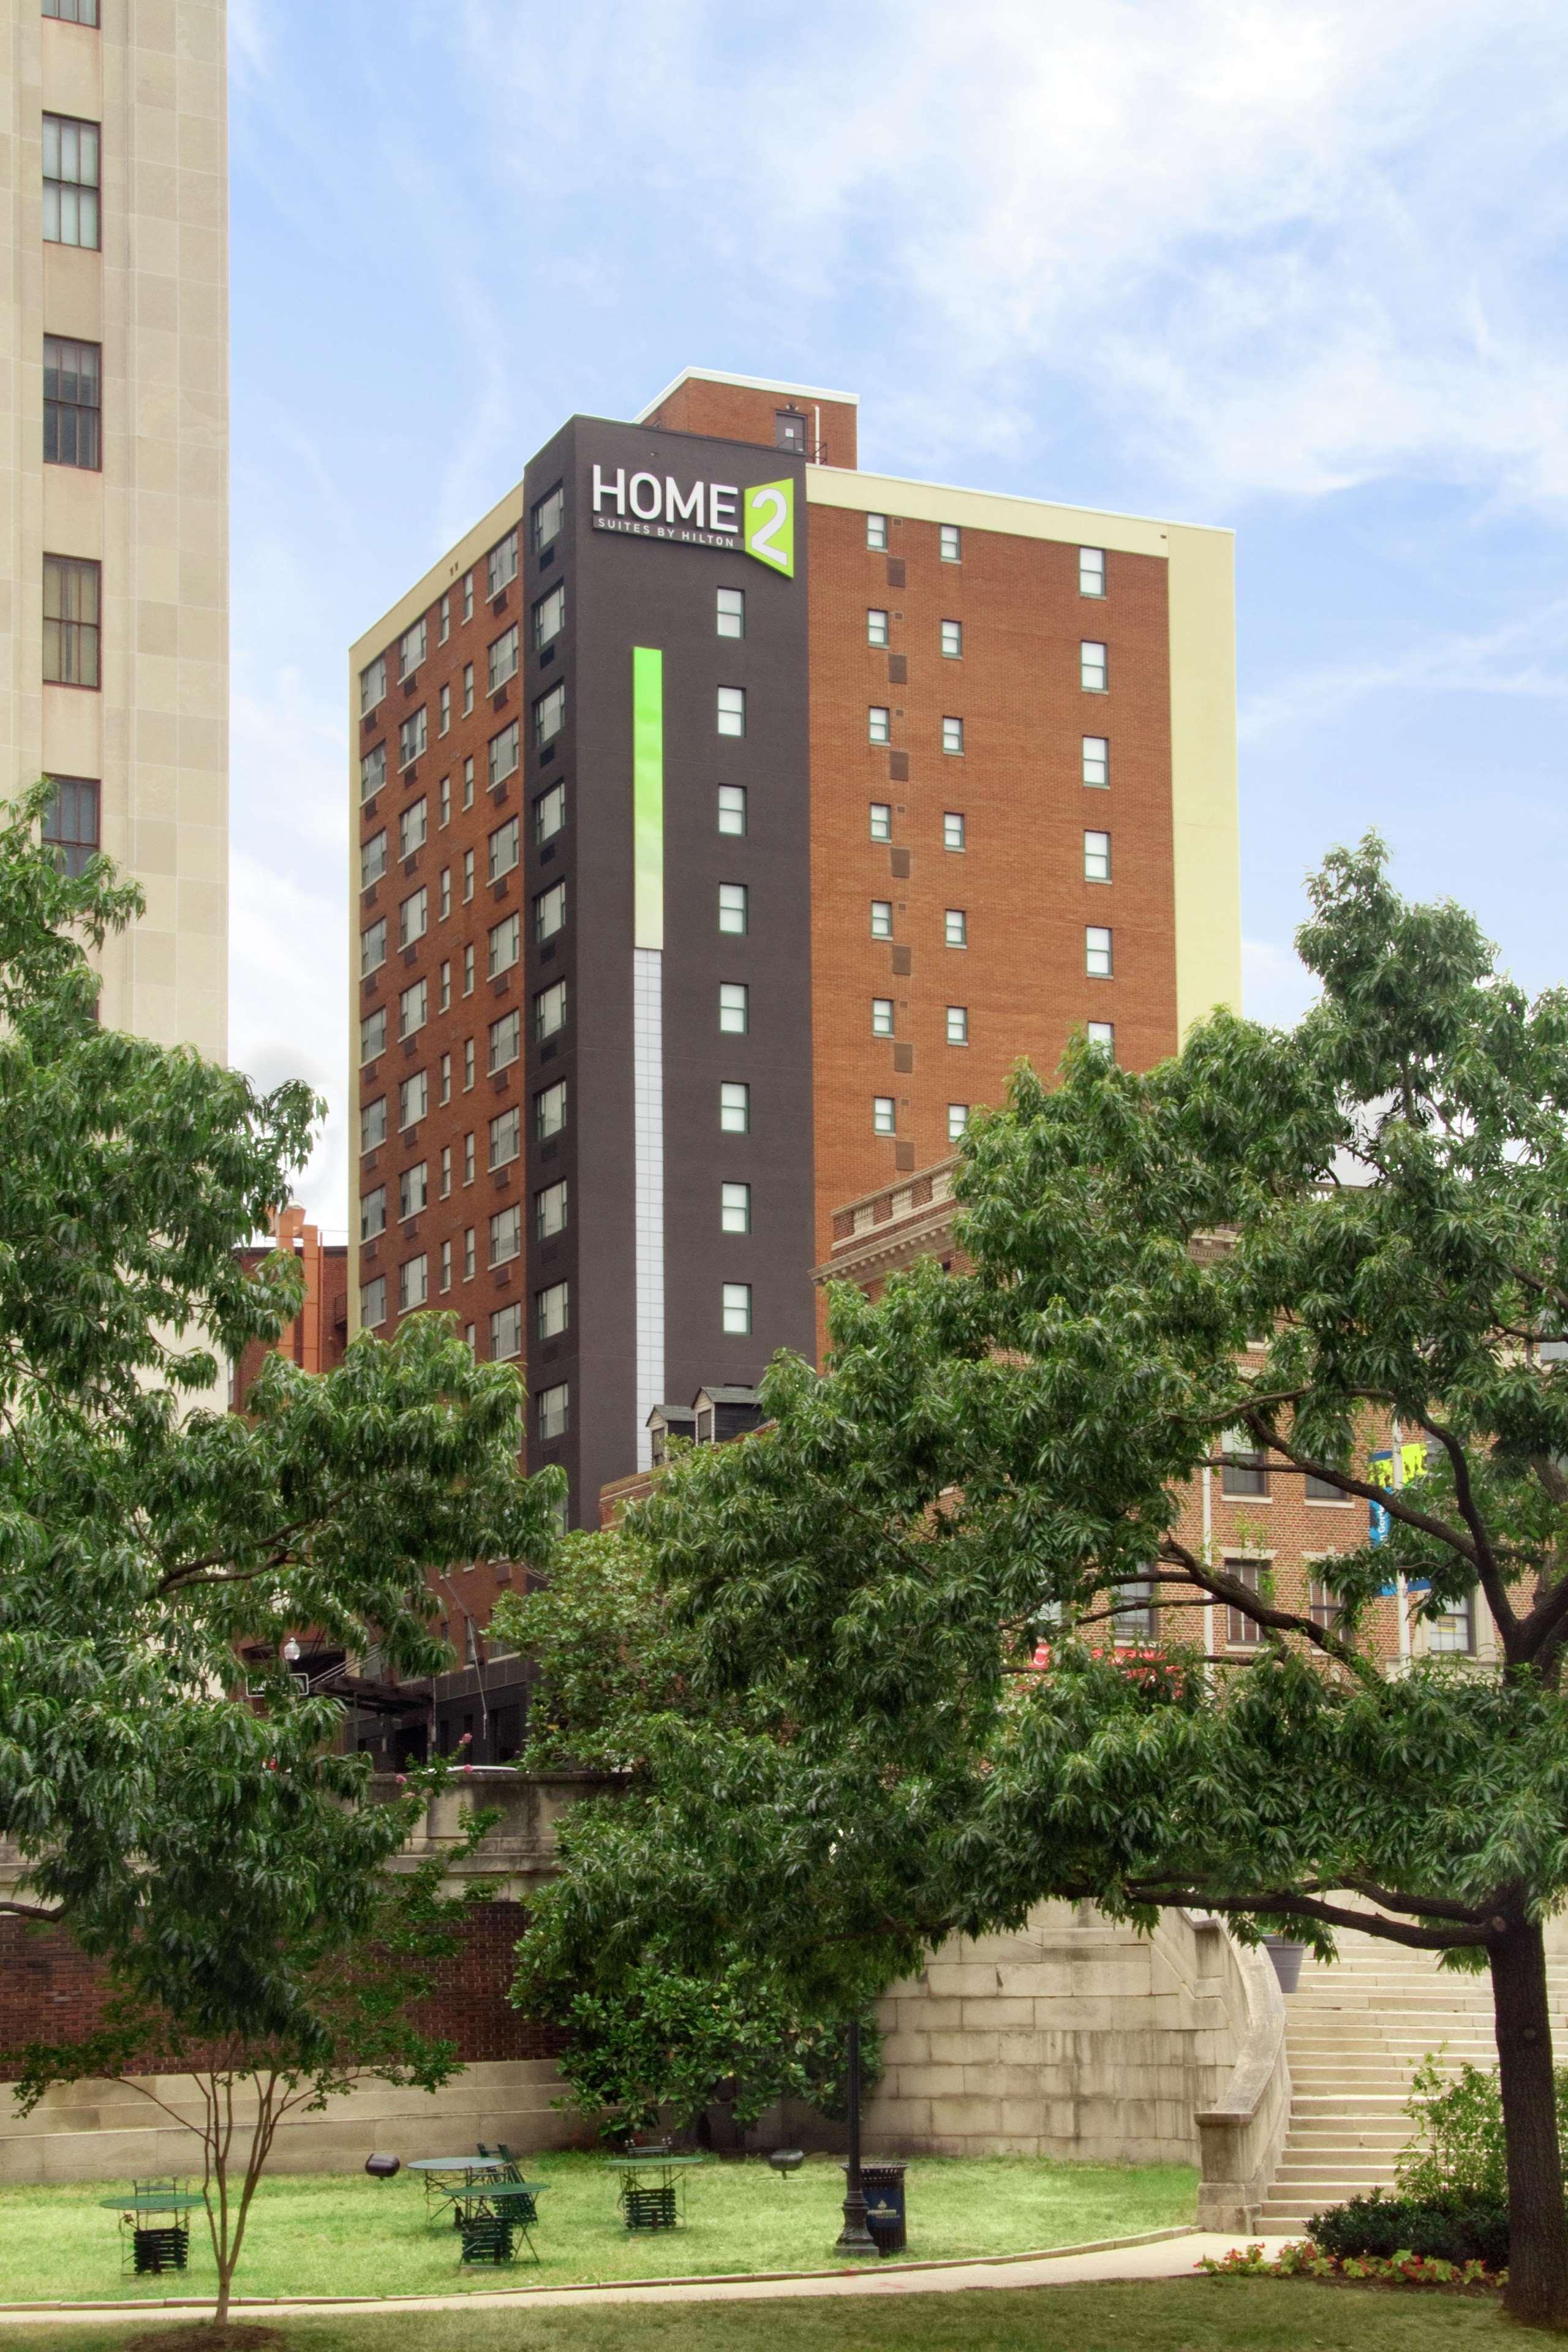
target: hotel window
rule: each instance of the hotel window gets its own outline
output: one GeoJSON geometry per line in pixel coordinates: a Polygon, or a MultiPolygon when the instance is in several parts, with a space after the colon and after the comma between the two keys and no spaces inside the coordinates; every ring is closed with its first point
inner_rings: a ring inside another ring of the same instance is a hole
{"type": "Polygon", "coordinates": [[[378,1276],[361,1286],[360,1306],[362,1325],[369,1329],[378,1327],[386,1320],[386,1281],[384,1276],[378,1276]]]}
{"type": "Polygon", "coordinates": [[[405,1132],[416,1127],[426,1117],[428,1108],[428,1075],[423,1069],[415,1073],[400,1084],[398,1097],[398,1120],[400,1132],[405,1132]]]}
{"type": "Polygon", "coordinates": [[[887,707],[874,706],[868,708],[868,739],[870,743],[885,745],[890,741],[890,712],[887,707]]]}
{"type": "Polygon", "coordinates": [[[1321,1576],[1313,1575],[1310,1580],[1310,1615],[1312,1622],[1324,1631],[1336,1633],[1345,1613],[1343,1603],[1331,1583],[1321,1576]]]}
{"type": "Polygon", "coordinates": [[[1107,1022],[1089,1022],[1087,1025],[1088,1044],[1100,1050],[1110,1058],[1115,1060],[1115,1038],[1114,1024],[1107,1022]]]}
{"type": "Polygon", "coordinates": [[[719,993],[719,1027],[721,1034],[746,1034],[749,1027],[749,989],[744,983],[721,983],[719,993]]]}
{"type": "Polygon", "coordinates": [[[427,736],[426,708],[422,707],[401,722],[399,731],[399,762],[401,770],[406,770],[422,755],[426,747],[427,736]]]}
{"type": "Polygon", "coordinates": [[[1108,832],[1086,830],[1084,834],[1084,875],[1086,879],[1096,882],[1109,883],[1111,878],[1110,850],[1110,836],[1108,832]]]}
{"type": "Polygon", "coordinates": [[[374,1061],[385,1050],[387,1012],[382,1006],[362,1019],[360,1060],[362,1065],[374,1061]]]}
{"type": "Polygon", "coordinates": [[[399,908],[399,945],[405,949],[414,945],[425,936],[427,927],[428,895],[426,887],[422,886],[401,902],[399,908]]]}
{"type": "Polygon", "coordinates": [[[405,1040],[417,1034],[427,1019],[427,983],[422,977],[399,993],[399,1040],[405,1040]]]}
{"type": "Polygon", "coordinates": [[[944,717],[942,723],[942,749],[944,753],[961,755],[964,750],[964,728],[963,719],[958,717],[944,717]]]}
{"type": "MultiPolygon", "coordinates": [[[[1233,1604],[1226,1604],[1226,1645],[1233,1648],[1248,1648],[1261,1645],[1264,1639],[1264,1630],[1249,1613],[1233,1604]]],[[[1268,1566],[1266,1561],[1259,1559],[1226,1558],[1222,1563],[1223,1572],[1231,1579],[1241,1583],[1252,1593],[1260,1593],[1268,1566]]]]}
{"type": "Polygon", "coordinates": [[[444,1200],[450,1196],[452,1177],[452,1149],[447,1145],[441,1148],[439,1166],[439,1197],[444,1200]]]}
{"type": "Polygon", "coordinates": [[[1104,550],[1080,547],[1079,554],[1079,583],[1080,596],[1102,598],[1106,592],[1106,569],[1104,550]]]}
{"type": "Polygon", "coordinates": [[[500,1361],[515,1360],[522,1354],[522,1311],[521,1306],[514,1302],[491,1312],[489,1318],[489,1340],[492,1360],[500,1361]]]}
{"type": "Polygon", "coordinates": [[[472,1091],[476,1077],[476,1046],[474,1038],[469,1037],[463,1040],[463,1091],[472,1091]]]}
{"type": "Polygon", "coordinates": [[[962,540],[959,527],[951,525],[941,525],[940,530],[940,551],[942,562],[958,563],[962,559],[962,540]]]}
{"type": "Polygon", "coordinates": [[[1109,786],[1109,739],[1087,736],[1082,739],[1082,782],[1086,786],[1102,788],[1109,786]]]}
{"type": "Polygon", "coordinates": [[[463,1278],[465,1282],[471,1281],[474,1277],[476,1270],[476,1235],[474,1227],[467,1227],[463,1233],[463,1278]]]}
{"type": "Polygon", "coordinates": [[[99,24],[99,0],[43,0],[42,15],[47,17],[95,28],[99,24]]]}
{"type": "Polygon", "coordinates": [[[549,1442],[565,1434],[569,1426],[570,1394],[569,1384],[560,1383],[540,1391],[536,1401],[537,1430],[540,1442],[549,1442]]]}
{"type": "Polygon", "coordinates": [[[488,1050],[488,1071],[492,1076],[520,1058],[521,1013],[515,1008],[489,1025],[488,1050]]]}
{"type": "Polygon", "coordinates": [[[751,1185],[745,1182],[724,1181],[721,1187],[721,1231],[735,1234],[748,1234],[751,1230],[751,1185]]]}
{"type": "Polygon", "coordinates": [[[444,684],[439,688],[438,703],[438,732],[442,737],[450,731],[450,685],[444,684]]]}
{"type": "Polygon", "coordinates": [[[720,785],[718,789],[717,823],[719,834],[735,836],[745,835],[747,829],[747,793],[745,787],[731,785],[720,785]]]}
{"type": "Polygon", "coordinates": [[[943,847],[948,851],[963,852],[966,848],[966,833],[965,817],[962,813],[945,812],[943,818],[943,847]]]}
{"type": "Polygon", "coordinates": [[[1154,1601],[1155,1587],[1152,1579],[1141,1579],[1114,1587],[1111,1596],[1116,1611],[1112,1622],[1114,1643],[1122,1646],[1153,1642],[1157,1634],[1157,1620],[1154,1601]]]}
{"type": "Polygon", "coordinates": [[[517,574],[519,561],[519,535],[515,527],[486,556],[487,593],[492,598],[500,593],[517,574]]]}
{"type": "Polygon", "coordinates": [[[489,1124],[488,1145],[488,1168],[492,1171],[510,1163],[519,1156],[521,1150],[521,1111],[516,1106],[493,1118],[489,1124]]]}
{"type": "Polygon", "coordinates": [[[750,1085],[734,1082],[721,1082],[720,1088],[720,1123],[721,1131],[731,1133],[747,1133],[750,1129],[750,1085]]]}
{"type": "Polygon", "coordinates": [[[43,844],[51,850],[57,868],[67,877],[79,877],[100,846],[100,785],[93,779],[58,777],[51,779],[53,793],[43,813],[41,833],[43,844]]]}
{"type": "MultiPolygon", "coordinates": [[[[438,1099],[443,1108],[449,1103],[451,1091],[451,1056],[448,1051],[441,1055],[439,1062],[438,1099]]],[[[450,1007],[450,964],[444,961],[440,967],[440,1011],[445,1012],[450,1007]]]]}
{"type": "Polygon", "coordinates": [[[563,784],[556,783],[535,800],[533,814],[533,834],[536,844],[541,845],[552,838],[563,829],[565,817],[565,789],[563,784]]]}
{"type": "Polygon", "coordinates": [[[564,1281],[545,1287],[537,1294],[535,1303],[535,1335],[541,1341],[558,1337],[567,1329],[569,1322],[569,1285],[564,1281]]]}
{"type": "Polygon", "coordinates": [[[553,542],[560,533],[563,518],[563,488],[558,486],[534,505],[531,519],[531,538],[534,550],[540,551],[553,542]]]}
{"type": "Polygon", "coordinates": [[[870,935],[876,939],[891,939],[893,934],[893,913],[892,901],[872,900],[870,904],[869,922],[870,935]]]}
{"type": "Polygon", "coordinates": [[[387,662],[384,655],[377,657],[363,668],[360,675],[360,709],[362,718],[369,714],[385,696],[387,686],[387,662]]]}
{"type": "Polygon", "coordinates": [[[1267,1498],[1269,1491],[1267,1454],[1253,1448],[1249,1433],[1242,1427],[1226,1432],[1223,1443],[1222,1493],[1226,1498],[1267,1498]]]}
{"type": "Polygon", "coordinates": [[[466,811],[473,805],[475,782],[475,762],[473,757],[465,757],[463,767],[462,807],[466,811]]]}
{"type": "Polygon", "coordinates": [[[745,732],[746,701],[745,689],[721,686],[717,690],[716,715],[717,733],[726,737],[742,737],[745,732]]]}
{"type": "Polygon", "coordinates": [[[47,113],[42,116],[43,181],[43,240],[96,251],[100,246],[100,125],[87,121],[47,113]]]}
{"type": "Polygon", "coordinates": [[[400,677],[405,679],[412,676],[426,657],[427,647],[427,627],[426,619],[420,618],[400,638],[400,677]]]}
{"type": "Polygon", "coordinates": [[[890,804],[871,802],[868,805],[869,813],[869,837],[874,841],[884,842],[890,841],[892,831],[892,810],[890,804]]]}
{"type": "Polygon", "coordinates": [[[969,1120],[970,1109],[969,1105],[949,1103],[947,1110],[947,1136],[950,1143],[956,1143],[962,1140],[969,1120]]]}
{"type": "Polygon", "coordinates": [[[465,997],[473,994],[476,980],[476,951],[473,943],[468,943],[463,948],[463,981],[462,992],[465,997]]]}
{"type": "Polygon", "coordinates": [[[568,1098],[566,1082],[559,1081],[537,1094],[534,1104],[534,1132],[537,1139],[543,1140],[561,1133],[566,1125],[568,1098]]]}
{"type": "Polygon", "coordinates": [[[520,855],[520,836],[521,826],[516,817],[509,815],[503,825],[498,825],[489,839],[489,876],[492,882],[499,882],[501,875],[510,875],[520,855]]]}
{"type": "MultiPolygon", "coordinates": [[[[534,703],[534,738],[536,746],[542,748],[552,742],[561,732],[564,722],[565,691],[563,684],[558,683],[534,703]]],[[[510,764],[516,765],[515,757],[510,764]]]]}
{"type": "Polygon", "coordinates": [[[519,627],[514,625],[489,646],[487,658],[488,690],[493,694],[508,682],[517,670],[519,659],[519,627]]]}
{"type": "Polygon", "coordinates": [[[465,1187],[471,1186],[475,1180],[475,1136],[471,1130],[463,1135],[463,1167],[462,1182],[465,1187]]]}
{"type": "Polygon", "coordinates": [[[565,616],[565,592],[563,584],[558,583],[535,602],[532,610],[532,638],[536,651],[541,651],[563,632],[565,616]]]}
{"type": "Polygon", "coordinates": [[[943,658],[955,659],[963,658],[963,635],[962,624],[956,620],[943,619],[941,623],[941,649],[943,658]]]}
{"type": "Polygon", "coordinates": [[[443,920],[449,918],[451,910],[451,872],[448,866],[441,868],[438,879],[438,919],[443,920]]]}
{"type": "Polygon", "coordinates": [[[428,1194],[427,1162],[421,1160],[401,1173],[399,1180],[399,1217],[405,1220],[420,1213],[426,1205],[428,1194]]]}
{"type": "Polygon", "coordinates": [[[522,1246],[521,1204],[513,1203],[491,1215],[489,1229],[489,1264],[493,1267],[509,1262],[519,1255],[522,1246]]]}
{"type": "Polygon", "coordinates": [[[362,802],[367,801],[378,792],[386,781],[386,746],[383,743],[375,746],[361,759],[361,793],[362,802]]]}
{"type": "Polygon", "coordinates": [[[896,1134],[896,1105],[894,1097],[874,1097],[873,1101],[873,1132],[879,1135],[890,1136],[896,1134]]]}
{"type": "Polygon", "coordinates": [[[875,551],[886,551],[888,544],[888,520],[885,514],[868,512],[866,519],[866,542],[868,549],[875,551]]]}
{"type": "Polygon", "coordinates": [[[968,1042],[967,1007],[949,1005],[946,1009],[946,1042],[951,1045],[966,1045],[968,1042]]]}
{"type": "Polygon", "coordinates": [[[367,889],[385,875],[387,859],[387,833],[384,826],[361,846],[361,888],[367,889]]]}
{"type": "MultiPolygon", "coordinates": [[[[515,719],[505,729],[489,740],[488,750],[488,781],[492,789],[518,769],[520,758],[520,725],[515,719]]],[[[560,718],[558,710],[549,731],[552,736],[559,730],[560,718]]],[[[563,689],[555,688],[552,696],[544,698],[545,702],[559,697],[563,707],[563,689]]],[[[536,705],[536,722],[540,719],[544,705],[536,705]]],[[[542,741],[549,739],[542,735],[538,740],[542,741]]]]}
{"type": "Polygon", "coordinates": [[[426,1254],[421,1253],[398,1266],[398,1304],[400,1312],[414,1311],[425,1306],[428,1296],[428,1268],[426,1254]]]}
{"type": "Polygon", "coordinates": [[[462,712],[465,717],[471,715],[474,707],[475,692],[475,674],[473,663],[464,665],[461,677],[462,697],[462,712]]]}
{"type": "Polygon", "coordinates": [[[750,1335],[752,1328],[752,1288],[749,1284],[726,1283],[721,1286],[721,1323],[724,1333],[738,1336],[750,1335]]]}
{"type": "Polygon", "coordinates": [[[449,824],[451,812],[451,791],[449,776],[443,776],[438,782],[438,824],[442,829],[449,824]]]}
{"type": "Polygon", "coordinates": [[[439,642],[443,644],[448,641],[450,633],[450,593],[442,593],[438,605],[439,642]]]}
{"type": "Polygon", "coordinates": [[[444,1294],[451,1290],[453,1276],[453,1259],[452,1242],[448,1239],[440,1243],[439,1264],[439,1290],[444,1294]]]}
{"type": "Polygon", "coordinates": [[[563,927],[566,918],[566,885],[563,880],[536,896],[533,904],[533,933],[536,942],[542,942],[556,935],[563,927]]]}
{"type": "Polygon", "coordinates": [[[361,1152],[367,1153],[377,1149],[384,1142],[387,1133],[387,1098],[384,1095],[361,1108],[361,1152]]]}
{"type": "Polygon", "coordinates": [[[949,908],[944,911],[944,941],[949,948],[961,949],[967,947],[966,910],[949,908]]]}
{"type": "Polygon", "coordinates": [[[745,635],[745,596],[743,591],[732,588],[719,587],[716,592],[716,633],[719,637],[736,639],[743,638],[745,635]]]}
{"type": "Polygon", "coordinates": [[[775,413],[775,446],[784,451],[804,457],[807,454],[806,422],[804,413],[792,409],[775,413]]]}
{"type": "Polygon", "coordinates": [[[867,638],[869,645],[876,647],[886,647],[889,644],[889,613],[884,609],[873,608],[867,611],[867,638]]]}
{"type": "Polygon", "coordinates": [[[462,619],[466,623],[472,619],[474,609],[474,574],[471,570],[465,575],[462,584],[462,619]]]}
{"type": "Polygon", "coordinates": [[[475,887],[475,853],[471,847],[463,852],[463,882],[462,898],[465,904],[468,903],[473,898],[475,887]]]}
{"type": "Polygon", "coordinates": [[[521,954],[521,921],[519,914],[515,911],[489,929],[488,935],[488,977],[493,980],[515,965],[521,954]]]}
{"type": "Polygon", "coordinates": [[[1331,1482],[1309,1474],[1304,1478],[1304,1499],[1314,1503],[1325,1503],[1342,1506],[1349,1504],[1354,1499],[1331,1482]]]}
{"type": "Polygon", "coordinates": [[[1112,935],[1110,929],[1102,927],[1086,927],[1086,972],[1089,977],[1112,977],[1112,935]]]}
{"type": "Polygon", "coordinates": [[[890,1038],[894,1035],[895,1008],[894,1000],[874,997],[871,1001],[871,1029],[874,1036],[890,1038]]]}
{"type": "Polygon", "coordinates": [[[97,690],[100,685],[100,568],[98,562],[46,554],[44,558],[43,680],[97,690]]]}
{"type": "Polygon", "coordinates": [[[1471,1596],[1466,1597],[1426,1620],[1428,1652],[1436,1654],[1471,1654],[1474,1650],[1474,1615],[1471,1596]]]}
{"type": "Polygon", "coordinates": [[[564,1027],[567,1015],[567,989],[565,981],[560,981],[535,994],[533,1002],[533,1033],[537,1040],[543,1041],[557,1034],[564,1027]]]}
{"type": "Polygon", "coordinates": [[[718,927],[721,934],[743,935],[748,930],[749,912],[749,894],[747,886],[735,884],[720,884],[719,889],[718,927]]]}
{"type": "Polygon", "coordinates": [[[386,1228],[386,1187],[379,1184],[363,1196],[361,1205],[361,1242],[366,1243],[378,1237],[386,1228]]]}
{"type": "Polygon", "coordinates": [[[542,1189],[535,1195],[534,1223],[536,1237],[542,1241],[564,1230],[568,1223],[569,1191],[566,1181],[562,1180],[542,1189]]]}
{"type": "Polygon", "coordinates": [[[1108,652],[1105,644],[1093,641],[1083,641],[1080,646],[1080,682],[1084,691],[1105,692],[1108,686],[1108,652]]]}
{"type": "Polygon", "coordinates": [[[386,919],[383,916],[361,932],[361,980],[367,978],[384,963],[386,953],[387,928],[386,919]]]}
{"type": "Polygon", "coordinates": [[[100,345],[46,335],[44,341],[44,461],[95,471],[101,467],[101,349],[100,345]]]}
{"type": "Polygon", "coordinates": [[[427,837],[427,799],[423,794],[409,804],[399,818],[399,856],[406,860],[424,845],[427,837]]]}

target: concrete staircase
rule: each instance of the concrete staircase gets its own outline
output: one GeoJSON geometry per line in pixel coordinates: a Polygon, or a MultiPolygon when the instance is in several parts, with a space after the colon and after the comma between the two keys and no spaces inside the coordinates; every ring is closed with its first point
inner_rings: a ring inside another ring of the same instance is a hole
{"type": "MultiPolygon", "coordinates": [[[[1316,2211],[1378,2186],[1394,2187],[1395,2158],[1413,2133],[1405,2107],[1415,2069],[1425,2055],[1446,2044],[1443,2063],[1454,2071],[1464,2059],[1488,2069],[1497,2064],[1489,1978],[1439,1972],[1436,1958],[1357,1933],[1341,1937],[1341,1958],[1332,1967],[1305,1961],[1298,1991],[1287,1999],[1287,2053],[1292,2088],[1290,2123],[1279,2169],[1259,2215],[1259,2229],[1271,2232],[1299,2233],[1316,2211]]],[[[1568,2003],[1568,1960],[1552,1954],[1548,1960],[1554,2025],[1568,2003]]]]}

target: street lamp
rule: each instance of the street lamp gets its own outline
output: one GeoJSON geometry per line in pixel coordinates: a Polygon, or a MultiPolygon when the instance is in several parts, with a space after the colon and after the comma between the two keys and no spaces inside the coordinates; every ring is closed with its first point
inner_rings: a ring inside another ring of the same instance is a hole
{"type": "Polygon", "coordinates": [[[837,2252],[855,2256],[876,2255],[879,2250],[867,2224],[867,2204],[862,2187],[860,2132],[860,2059],[859,2023],[858,2016],[850,2021],[848,2028],[848,2159],[847,2167],[847,2192],[843,2201],[844,2226],[834,2246],[837,2252]]]}

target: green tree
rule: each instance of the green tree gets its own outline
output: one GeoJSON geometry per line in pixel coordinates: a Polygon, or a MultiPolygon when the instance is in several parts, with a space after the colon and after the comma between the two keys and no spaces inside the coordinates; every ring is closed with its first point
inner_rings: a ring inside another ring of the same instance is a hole
{"type": "MultiPolygon", "coordinates": [[[[809,1979],[856,1940],[874,1974],[910,1941],[1016,1924],[1043,1896],[1091,1897],[1136,1922],[1177,1903],[1224,1910],[1245,1937],[1291,1927],[1323,1951],[1350,1927],[1491,1972],[1508,2144],[1512,2311],[1530,2319],[1568,2318],[1568,2245],[1555,2121],[1542,1926],[1568,1889],[1568,1715],[1560,1682],[1568,1603],[1568,996],[1523,997],[1462,910],[1402,901],[1373,839],[1325,861],[1298,945],[1321,997],[1288,1034],[1216,1012],[1169,1063],[1139,1076],[1078,1040],[1053,1090],[1020,1070],[1005,1108],[972,1127],[958,1181],[967,1276],[919,1267],[878,1303],[838,1291],[828,1374],[781,1359],[764,1389],[773,1431],[682,1460],[634,1519],[671,1624],[696,1638],[691,1689],[705,1706],[747,1705],[749,1738],[688,1769],[617,1838],[623,1885],[706,1918],[721,1907],[775,1969],[809,1979]],[[1310,1475],[1389,1513],[1388,1532],[1335,1563],[1343,1615],[1331,1627],[1248,1585],[1182,1534],[1180,1494],[1240,1426],[1279,1483],[1310,1475]],[[1251,1652],[1133,1674],[1107,1654],[1106,1630],[1152,1576],[1161,1602],[1236,1608],[1259,1629],[1251,1652]],[[1373,1603],[1399,1570],[1427,1617],[1481,1593],[1498,1630],[1498,1663],[1426,1661],[1390,1672],[1368,1636],[1373,1603]],[[1426,1448],[1426,1473],[1388,1492],[1366,1476],[1367,1435],[1389,1424],[1426,1448]]],[[[574,1888],[584,1928],[609,1916],[608,1853],[574,1888]]]]}

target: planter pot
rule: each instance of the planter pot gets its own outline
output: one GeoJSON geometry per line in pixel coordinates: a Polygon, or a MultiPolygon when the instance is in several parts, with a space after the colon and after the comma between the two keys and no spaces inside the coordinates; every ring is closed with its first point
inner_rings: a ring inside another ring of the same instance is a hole
{"type": "Polygon", "coordinates": [[[1288,1996],[1294,1993],[1298,1988],[1303,1957],[1308,1948],[1301,1942],[1277,1937],[1265,1937],[1262,1940],[1273,1967],[1282,1992],[1288,1996]]]}

